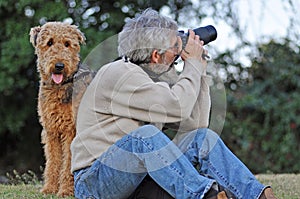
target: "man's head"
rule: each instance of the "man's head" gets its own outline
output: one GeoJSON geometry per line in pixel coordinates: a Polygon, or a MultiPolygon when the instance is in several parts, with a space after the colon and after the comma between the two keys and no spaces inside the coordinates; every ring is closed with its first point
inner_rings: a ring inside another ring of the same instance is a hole
{"type": "Polygon", "coordinates": [[[176,22],[170,18],[159,15],[158,12],[151,9],[146,9],[145,11],[135,18],[128,20],[119,34],[118,42],[119,44],[118,48],[119,56],[125,56],[133,62],[138,63],[150,63],[156,60],[162,63],[169,58],[163,56],[169,52],[175,52],[176,44],[178,47],[177,37],[177,33],[178,27],[176,22]],[[155,58],[155,54],[153,52],[161,56],[155,58]]]}

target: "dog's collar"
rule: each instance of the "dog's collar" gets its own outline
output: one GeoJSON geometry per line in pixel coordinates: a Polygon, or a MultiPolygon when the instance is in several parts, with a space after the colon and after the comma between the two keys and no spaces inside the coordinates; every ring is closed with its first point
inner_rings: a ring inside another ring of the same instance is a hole
{"type": "Polygon", "coordinates": [[[75,71],[75,73],[64,81],[62,84],[63,85],[70,83],[73,83],[74,78],[74,74],[75,75],[77,71],[75,71]]]}

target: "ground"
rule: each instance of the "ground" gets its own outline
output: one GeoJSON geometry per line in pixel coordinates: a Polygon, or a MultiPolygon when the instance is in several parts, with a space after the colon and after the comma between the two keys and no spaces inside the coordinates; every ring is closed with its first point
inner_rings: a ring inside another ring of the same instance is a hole
{"type": "MultiPolygon", "coordinates": [[[[300,199],[300,174],[261,174],[256,176],[260,181],[264,183],[272,186],[276,195],[280,199],[300,199]]],[[[33,185],[22,185],[11,186],[7,185],[0,185],[0,199],[39,199],[43,198],[48,199],[59,199],[59,197],[52,195],[48,195],[46,196],[38,192],[41,187],[41,184],[33,185]]],[[[73,199],[73,196],[66,199],[73,199]]]]}

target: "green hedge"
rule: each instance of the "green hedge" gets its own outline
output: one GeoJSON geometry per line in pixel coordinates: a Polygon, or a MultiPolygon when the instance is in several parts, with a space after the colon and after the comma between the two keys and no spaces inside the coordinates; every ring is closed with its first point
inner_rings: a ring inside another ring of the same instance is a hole
{"type": "Polygon", "coordinates": [[[258,47],[258,54],[253,60],[252,66],[250,72],[252,80],[247,83],[240,84],[236,90],[227,90],[227,98],[228,102],[227,115],[224,130],[222,135],[231,149],[255,172],[266,172],[270,171],[278,173],[287,172],[299,172],[300,164],[300,119],[299,115],[300,111],[300,64],[299,47],[290,48],[292,42],[286,41],[282,43],[271,41],[258,47]]]}

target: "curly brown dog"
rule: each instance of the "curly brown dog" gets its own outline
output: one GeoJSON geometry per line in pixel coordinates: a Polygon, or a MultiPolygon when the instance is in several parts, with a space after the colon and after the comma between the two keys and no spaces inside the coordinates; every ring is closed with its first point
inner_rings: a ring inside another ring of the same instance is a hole
{"type": "MultiPolygon", "coordinates": [[[[60,22],[48,22],[42,26],[32,28],[30,32],[30,41],[35,48],[35,53],[37,56],[37,66],[40,77],[40,85],[38,99],[38,113],[40,118],[40,122],[43,128],[42,133],[42,142],[44,145],[44,149],[46,160],[46,164],[44,172],[44,185],[41,191],[47,194],[56,194],[60,196],[66,196],[73,195],[73,177],[70,170],[71,158],[70,145],[75,135],[75,125],[76,109],[83,93],[85,89],[78,89],[76,94],[81,94],[74,97],[74,79],[79,77],[78,72],[80,60],[79,54],[80,50],[80,44],[84,44],[85,38],[81,31],[78,30],[76,26],[60,22]]],[[[81,86],[85,88],[92,78],[85,78],[83,82],[87,83],[81,86]]]]}

